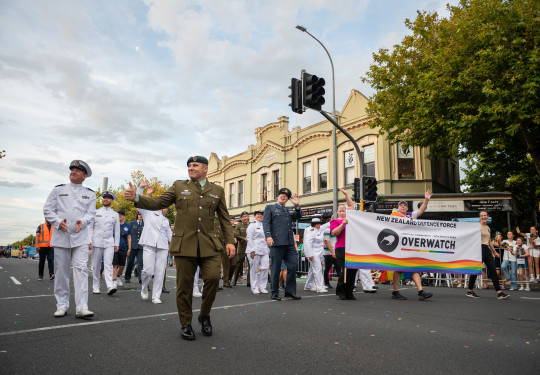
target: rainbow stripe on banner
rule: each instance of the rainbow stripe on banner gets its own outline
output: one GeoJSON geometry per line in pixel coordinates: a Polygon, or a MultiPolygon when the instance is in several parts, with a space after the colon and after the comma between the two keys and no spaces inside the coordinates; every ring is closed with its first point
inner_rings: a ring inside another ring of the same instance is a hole
{"type": "Polygon", "coordinates": [[[396,258],[381,254],[361,255],[346,253],[346,257],[345,268],[387,270],[405,272],[422,272],[468,274],[475,274],[480,275],[482,272],[482,262],[471,260],[461,260],[449,262],[440,262],[423,258],[396,258]]]}

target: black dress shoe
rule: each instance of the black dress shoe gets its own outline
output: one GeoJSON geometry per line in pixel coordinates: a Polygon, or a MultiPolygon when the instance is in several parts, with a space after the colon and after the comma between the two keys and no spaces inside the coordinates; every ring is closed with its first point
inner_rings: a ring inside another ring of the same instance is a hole
{"type": "Polygon", "coordinates": [[[329,289],[333,289],[333,288],[330,284],[326,284],[326,287],[329,289]]]}
{"type": "Polygon", "coordinates": [[[201,329],[202,334],[205,336],[212,336],[212,327],[209,316],[199,316],[198,319],[202,326],[201,329]]]}
{"type": "Polygon", "coordinates": [[[282,299],[278,296],[280,295],[272,295],[271,299],[274,300],[279,301],[282,299]]]}
{"type": "Polygon", "coordinates": [[[222,291],[223,289],[223,287],[219,286],[218,289],[218,291],[222,291]]]}
{"type": "Polygon", "coordinates": [[[190,324],[186,324],[181,327],[181,335],[182,339],[187,340],[195,340],[195,334],[190,324]]]}
{"type": "Polygon", "coordinates": [[[168,293],[166,294],[170,293],[170,290],[166,289],[168,288],[163,287],[162,289],[162,293],[168,293]]]}
{"type": "Polygon", "coordinates": [[[349,296],[347,296],[346,299],[349,300],[356,300],[356,297],[353,295],[349,296]]]}
{"type": "Polygon", "coordinates": [[[131,283],[130,279],[125,279],[125,283],[131,283]]]}
{"type": "Polygon", "coordinates": [[[299,296],[294,295],[296,294],[290,293],[285,293],[284,297],[289,298],[293,300],[299,300],[302,298],[299,296]]]}
{"type": "Polygon", "coordinates": [[[228,284],[230,285],[225,285],[222,287],[231,288],[232,288],[232,285],[228,284]]]}
{"type": "Polygon", "coordinates": [[[341,300],[345,300],[348,298],[344,295],[338,295],[339,299],[341,300]]]}

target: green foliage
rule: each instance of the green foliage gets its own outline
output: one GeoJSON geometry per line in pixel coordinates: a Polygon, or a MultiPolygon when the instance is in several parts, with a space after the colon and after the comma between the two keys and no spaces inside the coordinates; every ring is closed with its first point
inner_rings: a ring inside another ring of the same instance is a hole
{"type": "Polygon", "coordinates": [[[415,21],[406,20],[406,26],[413,32],[391,51],[383,49],[374,54],[374,62],[364,79],[377,91],[370,102],[368,112],[376,117],[370,126],[380,128],[380,133],[386,135],[391,142],[403,141],[404,145],[414,145],[429,148],[432,155],[446,158],[456,155],[489,160],[491,156],[483,159],[486,149],[496,149],[499,154],[511,154],[513,160],[522,163],[532,163],[537,174],[540,175],[540,84],[540,2],[536,0],[462,0],[458,6],[449,7],[449,18],[441,18],[435,13],[419,12],[415,21]]]}
{"type": "Polygon", "coordinates": [[[12,243],[11,246],[16,247],[18,247],[22,245],[23,247],[28,246],[34,247],[35,241],[35,236],[31,234],[30,234],[22,240],[12,243]]]}

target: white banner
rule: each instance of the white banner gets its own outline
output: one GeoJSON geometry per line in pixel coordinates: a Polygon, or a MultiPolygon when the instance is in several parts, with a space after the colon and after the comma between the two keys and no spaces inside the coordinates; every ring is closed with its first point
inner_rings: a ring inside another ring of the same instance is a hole
{"type": "Polygon", "coordinates": [[[346,268],[354,268],[411,272],[422,272],[468,274],[482,274],[480,223],[422,220],[413,220],[403,217],[348,210],[347,215],[348,222],[346,233],[346,268]]]}

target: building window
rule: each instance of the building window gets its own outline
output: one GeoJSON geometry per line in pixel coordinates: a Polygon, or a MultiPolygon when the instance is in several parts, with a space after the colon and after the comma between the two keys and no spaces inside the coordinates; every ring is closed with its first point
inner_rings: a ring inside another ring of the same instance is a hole
{"type": "Polygon", "coordinates": [[[344,185],[351,185],[353,184],[355,175],[354,170],[355,163],[354,161],[355,157],[354,154],[354,150],[344,151],[344,185]]]}
{"type": "Polygon", "coordinates": [[[229,184],[229,207],[234,207],[234,202],[235,190],[235,186],[234,182],[233,182],[229,184]]]}
{"type": "Polygon", "coordinates": [[[244,192],[244,181],[242,180],[243,181],[238,181],[238,206],[243,206],[244,204],[244,200],[243,196],[244,192]]]}
{"type": "Polygon", "coordinates": [[[272,172],[273,192],[273,196],[276,200],[279,194],[279,170],[275,170],[272,172]]]}
{"type": "Polygon", "coordinates": [[[373,144],[369,145],[362,148],[363,152],[363,175],[367,176],[371,176],[375,177],[375,148],[373,144]]]}
{"type": "Polygon", "coordinates": [[[304,194],[309,193],[311,193],[311,162],[312,161],[303,163],[303,192],[304,194]]]}
{"type": "Polygon", "coordinates": [[[411,146],[407,147],[403,147],[402,143],[398,141],[397,145],[398,167],[398,179],[415,179],[414,158],[414,148],[411,146]]]}
{"type": "Polygon", "coordinates": [[[318,191],[327,190],[327,178],[328,174],[327,173],[327,160],[329,160],[325,157],[326,158],[322,158],[318,159],[318,191]]]}
{"type": "Polygon", "coordinates": [[[268,177],[266,173],[261,175],[261,202],[266,202],[268,199],[268,177]]]}

